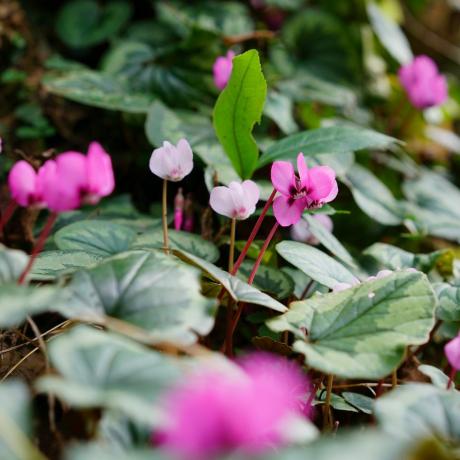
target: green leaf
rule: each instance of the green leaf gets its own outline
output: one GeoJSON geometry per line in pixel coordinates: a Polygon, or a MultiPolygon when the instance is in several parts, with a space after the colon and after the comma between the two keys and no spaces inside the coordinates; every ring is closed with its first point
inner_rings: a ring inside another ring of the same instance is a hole
{"type": "Polygon", "coordinates": [[[292,99],[285,95],[271,89],[268,93],[266,103],[264,107],[263,113],[278,125],[284,134],[291,134],[299,130],[295,120],[293,114],[294,108],[292,99]]]}
{"type": "MultiPolygon", "coordinates": [[[[441,389],[446,389],[449,379],[447,375],[439,369],[433,366],[429,365],[421,365],[417,367],[421,373],[429,377],[433,385],[441,389]]],[[[454,392],[454,387],[450,389],[454,392]]]]}
{"type": "Polygon", "coordinates": [[[197,334],[204,335],[209,333],[214,323],[214,311],[215,301],[203,297],[200,292],[200,274],[198,270],[185,264],[173,256],[168,256],[159,251],[146,252],[140,251],[132,251],[107,259],[95,267],[80,271],[75,274],[67,288],[66,294],[72,303],[68,307],[64,305],[57,310],[66,317],[102,324],[122,332],[127,331],[141,340],[152,342],[170,341],[184,343],[193,343],[197,338],[197,334]]]}
{"type": "Polygon", "coordinates": [[[361,411],[367,414],[372,414],[373,409],[374,399],[364,395],[358,393],[348,392],[342,392],[342,396],[347,402],[361,411]]]}
{"type": "Polygon", "coordinates": [[[415,268],[421,271],[428,272],[433,268],[440,257],[446,253],[446,250],[441,250],[426,254],[416,254],[408,252],[398,247],[383,243],[376,243],[364,250],[363,254],[372,257],[382,264],[384,267],[392,270],[396,270],[406,268],[415,268]]]}
{"type": "Polygon", "coordinates": [[[77,250],[69,250],[65,251],[57,250],[45,251],[39,254],[34,263],[31,271],[28,276],[28,280],[43,281],[50,281],[62,276],[69,275],[82,268],[86,268],[96,264],[104,258],[100,255],[77,250]]]}
{"type": "Polygon", "coordinates": [[[355,284],[357,280],[355,276],[346,268],[341,264],[320,250],[303,243],[290,241],[284,241],[277,244],[276,249],[280,256],[302,271],[312,279],[330,288],[334,287],[339,283],[355,284]]]}
{"type": "Polygon", "coordinates": [[[214,108],[213,121],[217,136],[237,172],[242,179],[249,179],[256,168],[258,157],[258,148],[252,134],[255,123],[260,122],[267,91],[267,85],[261,69],[258,52],[255,50],[251,50],[234,58],[232,75],[225,89],[221,92],[214,108]]]}
{"type": "Polygon", "coordinates": [[[101,443],[87,443],[83,445],[72,445],[67,451],[66,460],[171,460],[159,450],[154,450],[151,448],[137,448],[128,449],[124,451],[114,447],[105,445],[101,443]]]}
{"type": "Polygon", "coordinates": [[[18,285],[15,283],[10,283],[1,285],[0,294],[0,326],[4,328],[9,327],[17,326],[24,322],[27,316],[36,314],[51,310],[54,306],[60,306],[61,292],[57,287],[46,286],[42,287],[18,285]]]}
{"type": "Polygon", "coordinates": [[[436,305],[435,295],[425,275],[419,272],[407,272],[401,271],[381,279],[365,283],[341,292],[312,297],[308,300],[291,303],[289,312],[268,322],[268,327],[277,332],[288,330],[294,333],[297,339],[293,346],[296,351],[305,354],[308,365],[323,372],[345,378],[353,378],[380,379],[389,374],[403,359],[406,347],[410,345],[418,345],[427,341],[434,322],[434,312],[436,305]]]}
{"type": "Polygon", "coordinates": [[[38,460],[45,457],[38,457],[38,452],[31,440],[31,427],[32,415],[29,392],[25,383],[15,380],[10,380],[0,384],[0,458],[11,460],[38,460]]]}
{"type": "Polygon", "coordinates": [[[307,214],[303,214],[303,219],[307,221],[309,226],[309,229],[312,234],[322,245],[343,262],[348,265],[355,268],[357,267],[356,263],[353,258],[336,237],[321,224],[318,220],[307,214]]]}
{"type": "Polygon", "coordinates": [[[140,113],[146,113],[151,103],[153,98],[146,94],[136,93],[130,90],[122,83],[115,78],[99,72],[84,69],[82,70],[77,70],[58,76],[47,75],[44,79],[43,83],[46,90],[51,93],[82,104],[105,109],[125,112],[140,113]]]}
{"type": "Polygon", "coordinates": [[[27,264],[29,258],[24,252],[17,250],[8,249],[0,245],[0,285],[5,284],[3,283],[13,282],[17,280],[25,268],[27,264]]]}
{"type": "Polygon", "coordinates": [[[388,433],[396,439],[401,438],[409,440],[437,437],[457,444],[460,440],[460,393],[456,391],[450,391],[427,384],[413,383],[401,386],[380,398],[375,402],[375,416],[380,426],[388,433]]]}
{"type": "MultiPolygon", "coordinates": [[[[169,244],[171,249],[175,249],[182,250],[197,256],[210,262],[215,262],[220,256],[218,249],[214,244],[206,240],[195,234],[182,231],[169,230],[169,244]]],[[[162,230],[145,233],[140,235],[135,240],[132,246],[133,249],[140,249],[163,248],[164,244],[162,230]]]]}
{"type": "MultiPolygon", "coordinates": [[[[256,274],[254,281],[254,286],[261,290],[269,293],[280,299],[284,299],[288,297],[293,293],[294,287],[294,283],[290,277],[276,268],[265,265],[260,265],[256,274]]],[[[245,281],[247,280],[253,268],[254,262],[246,261],[241,264],[238,272],[238,276],[245,281]]]]}
{"type": "Polygon", "coordinates": [[[258,168],[278,160],[283,160],[294,161],[300,151],[307,156],[322,154],[342,154],[356,151],[364,149],[385,149],[399,142],[394,138],[365,128],[345,125],[347,126],[338,126],[326,127],[294,134],[276,142],[268,148],[260,158],[258,168]]]}
{"type": "Polygon", "coordinates": [[[460,321],[460,285],[458,280],[454,280],[454,284],[444,283],[436,283],[434,286],[438,299],[439,304],[437,311],[437,317],[444,321],[460,321]]]}
{"type": "Polygon", "coordinates": [[[176,251],[179,256],[189,262],[206,272],[209,276],[221,284],[233,299],[237,302],[245,302],[263,306],[279,312],[284,312],[287,310],[285,306],[253,286],[248,284],[237,277],[233,276],[211,263],[185,251],[176,251]]]}
{"type": "Polygon", "coordinates": [[[60,335],[51,341],[48,347],[50,360],[54,368],[59,372],[60,376],[43,376],[36,385],[40,391],[54,394],[67,403],[76,408],[101,408],[117,410],[131,418],[150,425],[158,423],[159,414],[154,404],[158,397],[173,384],[180,375],[177,362],[155,351],[146,348],[122,337],[85,326],[77,326],[70,331],[60,335]]]}
{"type": "Polygon", "coordinates": [[[60,39],[67,45],[74,48],[83,48],[96,45],[114,37],[128,21],[131,15],[132,9],[129,2],[120,0],[111,1],[105,6],[100,5],[96,0],[73,0],[66,3],[60,10],[57,18],[55,22],[56,26],[56,31],[60,39]]]}
{"type": "Polygon", "coordinates": [[[58,249],[66,251],[83,251],[97,256],[106,257],[128,250],[134,242],[136,236],[136,232],[130,228],[107,221],[89,220],[84,220],[66,226],[55,233],[54,237],[54,241],[58,249]]]}
{"type": "Polygon", "coordinates": [[[382,182],[367,169],[357,164],[348,170],[346,177],[354,199],[363,212],[373,219],[382,224],[387,225],[398,225],[403,222],[405,215],[405,211],[402,203],[397,201],[383,182],[382,182]]]}
{"type": "Polygon", "coordinates": [[[412,62],[413,56],[410,45],[406,37],[396,22],[386,15],[384,13],[375,3],[369,3],[367,6],[367,10],[371,24],[375,33],[386,50],[402,65],[412,62]]]}

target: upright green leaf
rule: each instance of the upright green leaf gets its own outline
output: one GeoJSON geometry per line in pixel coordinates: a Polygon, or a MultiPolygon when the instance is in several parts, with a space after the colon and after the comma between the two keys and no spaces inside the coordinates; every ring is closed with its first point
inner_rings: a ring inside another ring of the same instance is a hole
{"type": "Polygon", "coordinates": [[[419,272],[400,271],[384,278],[364,283],[356,287],[336,293],[315,296],[307,300],[292,303],[289,312],[268,322],[268,327],[277,332],[288,330],[293,332],[297,339],[294,344],[294,349],[306,356],[306,362],[312,367],[328,374],[335,374],[344,378],[362,378],[379,379],[385,377],[402,361],[407,346],[421,344],[427,341],[434,322],[434,315],[436,300],[433,290],[426,276],[419,272]]]}
{"type": "Polygon", "coordinates": [[[257,166],[258,156],[258,147],[252,135],[254,124],[260,121],[267,91],[267,86],[262,71],[257,50],[251,50],[234,58],[232,75],[225,89],[221,92],[214,109],[214,126],[218,137],[239,176],[243,179],[250,178],[257,166]]]}

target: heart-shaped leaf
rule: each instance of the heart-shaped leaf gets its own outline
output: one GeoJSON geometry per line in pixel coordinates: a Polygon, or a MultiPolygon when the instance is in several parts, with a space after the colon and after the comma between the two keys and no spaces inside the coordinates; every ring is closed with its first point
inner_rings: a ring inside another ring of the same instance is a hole
{"type": "Polygon", "coordinates": [[[17,250],[7,249],[0,245],[0,285],[10,282],[16,281],[19,277],[25,268],[27,264],[28,260],[28,256],[24,252],[17,250]]]}
{"type": "Polygon", "coordinates": [[[80,271],[75,274],[67,288],[66,294],[71,301],[70,307],[62,306],[58,309],[64,316],[98,323],[113,327],[122,332],[130,325],[139,330],[139,336],[144,340],[153,342],[168,341],[184,343],[191,343],[197,340],[197,334],[205,335],[209,333],[214,323],[213,317],[215,302],[202,296],[200,292],[200,274],[198,270],[185,264],[173,256],[168,256],[160,251],[145,252],[141,251],[132,251],[107,259],[95,267],[80,271]],[[124,329],[123,322],[129,323],[124,329]],[[111,318],[119,320],[114,322],[111,318]]]}
{"type": "Polygon", "coordinates": [[[277,332],[288,330],[294,333],[297,339],[294,345],[295,350],[305,354],[308,365],[323,372],[346,378],[363,378],[380,379],[389,374],[403,359],[406,347],[410,345],[418,345],[427,341],[434,322],[434,315],[436,300],[433,290],[425,275],[419,272],[400,271],[384,278],[362,284],[341,292],[315,296],[307,300],[292,303],[289,312],[268,322],[268,327],[277,332]]]}
{"type": "Polygon", "coordinates": [[[346,268],[341,264],[320,250],[303,243],[290,241],[284,241],[277,244],[276,249],[280,256],[302,271],[314,280],[330,288],[334,288],[339,283],[345,283],[353,285],[357,282],[357,278],[346,268]]]}

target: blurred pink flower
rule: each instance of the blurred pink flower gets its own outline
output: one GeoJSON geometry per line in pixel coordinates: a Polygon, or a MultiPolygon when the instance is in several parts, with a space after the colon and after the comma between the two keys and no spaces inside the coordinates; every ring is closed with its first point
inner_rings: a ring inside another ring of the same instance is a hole
{"type": "Polygon", "coordinates": [[[87,156],[79,152],[69,151],[62,153],[53,160],[49,160],[41,167],[43,194],[44,200],[48,208],[55,212],[62,212],[77,209],[82,203],[97,204],[101,198],[107,196],[113,191],[115,184],[111,159],[98,142],[92,142],[89,147],[87,156]]]}
{"type": "Polygon", "coordinates": [[[8,181],[11,197],[21,206],[25,207],[32,206],[43,206],[43,193],[40,176],[41,176],[40,172],[36,172],[32,166],[27,161],[21,160],[16,162],[9,172],[8,181]]]}
{"type": "Polygon", "coordinates": [[[295,176],[294,167],[290,162],[284,161],[277,161],[273,163],[271,170],[271,180],[274,188],[282,194],[274,200],[273,209],[275,217],[280,225],[285,227],[297,223],[300,219],[304,210],[308,208],[315,208],[320,207],[324,204],[331,201],[337,196],[338,190],[338,186],[335,177],[335,172],[330,168],[326,166],[316,166],[308,170],[303,154],[299,153],[297,160],[297,164],[299,177],[295,176]]]}
{"type": "Polygon", "coordinates": [[[421,55],[415,58],[412,62],[401,67],[398,72],[400,81],[405,90],[412,105],[419,109],[424,109],[429,107],[438,106],[446,101],[448,93],[447,83],[445,77],[439,73],[435,62],[429,56],[421,55]]]}
{"type": "Polygon", "coordinates": [[[183,222],[184,210],[184,197],[182,192],[182,188],[179,188],[174,199],[174,227],[176,231],[181,230],[183,222]]]}
{"type": "Polygon", "coordinates": [[[451,340],[445,345],[444,350],[449,363],[453,369],[457,371],[460,370],[460,334],[455,338],[451,340]]]}
{"type": "MultiPolygon", "coordinates": [[[[313,245],[317,245],[321,242],[311,233],[309,225],[307,221],[303,219],[301,219],[291,227],[290,232],[291,238],[294,240],[307,243],[313,245]]],[[[324,214],[316,214],[312,217],[320,222],[319,223],[325,227],[328,232],[332,232],[333,228],[333,224],[332,220],[328,215],[324,214]]]]}
{"type": "Polygon", "coordinates": [[[211,191],[210,198],[210,206],[215,212],[228,217],[243,220],[247,218],[254,213],[260,194],[258,186],[252,180],[246,180],[241,183],[234,181],[230,182],[229,186],[220,186],[216,187],[211,191]]]}
{"type": "Polygon", "coordinates": [[[175,182],[180,181],[192,171],[193,167],[193,152],[187,140],[181,139],[176,146],[167,141],[163,141],[163,146],[156,149],[153,152],[150,159],[149,165],[151,172],[160,178],[175,182]]]}
{"type": "Polygon", "coordinates": [[[235,56],[234,52],[230,50],[227,52],[226,56],[219,56],[216,60],[213,66],[213,73],[215,86],[220,90],[223,90],[226,86],[230,78],[232,72],[233,66],[233,59],[235,56]]]}
{"type": "Polygon", "coordinates": [[[297,365],[285,359],[266,354],[255,354],[241,361],[242,372],[226,372],[214,370],[208,370],[192,376],[166,396],[165,408],[169,423],[160,433],[154,433],[152,439],[159,442],[165,449],[180,459],[195,460],[209,460],[238,449],[248,454],[263,452],[267,448],[278,446],[283,443],[282,426],[294,416],[304,415],[304,407],[307,394],[311,390],[308,379],[297,365]]]}

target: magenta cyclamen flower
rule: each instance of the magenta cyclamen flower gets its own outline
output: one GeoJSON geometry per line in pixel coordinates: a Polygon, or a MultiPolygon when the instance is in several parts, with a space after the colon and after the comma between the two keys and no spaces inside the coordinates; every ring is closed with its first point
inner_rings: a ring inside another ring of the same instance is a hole
{"type": "Polygon", "coordinates": [[[308,208],[315,208],[320,207],[324,204],[333,200],[337,196],[338,188],[334,170],[326,166],[316,166],[308,170],[303,154],[299,153],[297,160],[297,164],[299,176],[296,176],[293,165],[289,162],[283,161],[277,161],[273,163],[271,170],[271,180],[274,187],[281,195],[274,200],[273,207],[274,214],[278,222],[282,226],[288,226],[297,223],[300,219],[304,210],[308,208]]]}
{"type": "Polygon", "coordinates": [[[209,460],[229,452],[237,450],[252,454],[283,443],[282,428],[292,417],[304,416],[304,401],[310,388],[308,380],[297,365],[284,359],[266,354],[256,354],[241,361],[241,371],[236,372],[208,370],[192,376],[166,396],[165,408],[168,424],[161,433],[155,433],[153,438],[159,441],[163,448],[180,459],[195,460],[209,460]]]}
{"type": "Polygon", "coordinates": [[[40,207],[44,205],[43,200],[43,193],[42,178],[40,172],[36,172],[32,166],[28,162],[21,160],[14,164],[9,173],[8,179],[8,183],[12,199],[16,201],[16,203],[23,207],[34,206],[40,207]]]}
{"type": "Polygon", "coordinates": [[[460,369],[460,333],[458,336],[451,340],[445,345],[444,350],[449,363],[454,370],[459,371],[460,369]]]}
{"type": "Polygon", "coordinates": [[[181,139],[176,146],[167,141],[164,141],[163,146],[154,150],[150,159],[149,166],[152,173],[161,178],[170,181],[176,182],[181,180],[191,172],[193,168],[193,152],[187,140],[181,139]]]}
{"type": "MultiPolygon", "coordinates": [[[[291,238],[294,240],[307,243],[313,245],[317,245],[321,242],[311,233],[309,225],[307,221],[303,219],[301,219],[291,227],[290,232],[291,238]]],[[[320,224],[324,226],[328,232],[332,232],[333,228],[333,221],[328,215],[324,214],[316,214],[312,217],[317,220],[320,224]]]]}
{"type": "Polygon", "coordinates": [[[232,72],[233,66],[233,58],[235,57],[235,53],[232,50],[228,51],[226,56],[221,56],[217,58],[213,66],[213,70],[214,82],[216,86],[219,90],[223,90],[226,86],[230,78],[232,72]]]}
{"type": "Polygon", "coordinates": [[[412,105],[419,109],[424,109],[429,107],[438,106],[446,101],[448,93],[447,83],[445,77],[439,73],[435,62],[427,56],[422,55],[416,57],[412,62],[403,66],[399,70],[399,78],[401,83],[405,90],[412,105]]]}
{"type": "Polygon", "coordinates": [[[111,159],[98,142],[91,142],[86,156],[80,152],[68,151],[57,156],[55,160],[49,160],[42,166],[43,174],[43,194],[45,202],[49,209],[55,212],[60,212],[72,210],[78,208],[82,203],[97,204],[101,198],[107,196],[113,191],[115,184],[111,159]]]}
{"type": "Polygon", "coordinates": [[[240,220],[244,220],[254,213],[260,194],[258,186],[252,180],[246,180],[241,183],[234,181],[230,182],[229,186],[220,186],[216,187],[211,191],[210,198],[210,207],[216,212],[222,215],[240,220]]]}

